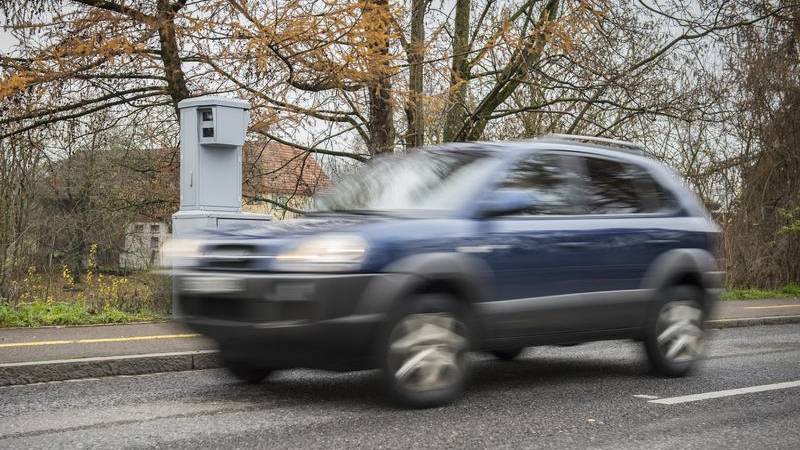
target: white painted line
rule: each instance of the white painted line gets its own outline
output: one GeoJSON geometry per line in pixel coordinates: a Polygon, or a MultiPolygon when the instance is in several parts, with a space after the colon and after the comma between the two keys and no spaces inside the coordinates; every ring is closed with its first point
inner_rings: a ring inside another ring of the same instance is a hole
{"type": "Polygon", "coordinates": [[[753,393],[790,388],[796,387],[800,387],[800,381],[785,382],[727,390],[718,391],[682,396],[665,398],[648,401],[651,403],[664,404],[669,405],[692,402],[731,396],[753,393]]]}
{"type": "Polygon", "coordinates": [[[661,398],[659,396],[642,394],[637,394],[632,396],[636,398],[647,399],[657,399],[661,398]]]}
{"type": "Polygon", "coordinates": [[[147,373],[135,375],[115,375],[98,378],[83,378],[51,381],[39,382],[24,384],[0,386],[0,390],[16,389],[44,385],[49,385],[69,383],[77,383],[106,380],[118,378],[138,378],[149,377],[166,374],[175,373],[177,372],[154,372],[152,373],[147,373]]]}
{"type": "Polygon", "coordinates": [[[712,325],[719,324],[719,325],[735,323],[743,323],[748,322],[762,325],[770,323],[783,324],[795,323],[800,321],[800,315],[779,315],[775,316],[749,317],[737,318],[715,319],[705,321],[707,324],[712,325]]]}
{"type": "Polygon", "coordinates": [[[785,308],[796,308],[800,307],[800,304],[792,304],[790,305],[782,305],[760,306],[755,306],[743,307],[743,309],[764,309],[785,308]]]}
{"type": "Polygon", "coordinates": [[[33,361],[13,363],[4,363],[0,364],[0,369],[5,368],[12,368],[24,366],[33,366],[57,364],[84,363],[88,363],[123,360],[132,360],[162,357],[183,356],[188,356],[210,354],[215,354],[220,352],[217,350],[194,350],[196,351],[144,354],[137,354],[114,356],[93,357],[70,359],[33,361]]]}

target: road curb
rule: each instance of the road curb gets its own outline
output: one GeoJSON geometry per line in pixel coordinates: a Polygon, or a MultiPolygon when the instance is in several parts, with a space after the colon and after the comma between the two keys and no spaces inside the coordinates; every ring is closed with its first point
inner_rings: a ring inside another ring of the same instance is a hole
{"type": "Polygon", "coordinates": [[[86,378],[92,378],[123,375],[138,375],[152,373],[207,369],[220,367],[221,363],[218,350],[202,350],[187,352],[164,353],[72,359],[0,364],[0,386],[18,385],[86,378]]]}
{"type": "Polygon", "coordinates": [[[716,329],[768,325],[778,325],[800,323],[800,315],[787,315],[783,316],[773,316],[749,318],[721,319],[710,320],[706,322],[707,327],[716,329]]]}

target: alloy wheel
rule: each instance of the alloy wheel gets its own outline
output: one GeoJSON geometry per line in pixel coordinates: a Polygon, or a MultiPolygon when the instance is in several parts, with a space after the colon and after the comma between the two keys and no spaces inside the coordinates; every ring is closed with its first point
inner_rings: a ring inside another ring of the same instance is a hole
{"type": "Polygon", "coordinates": [[[421,313],[408,315],[398,322],[390,334],[389,365],[398,386],[407,391],[420,392],[430,391],[449,387],[460,381],[464,374],[465,355],[468,348],[468,342],[465,324],[449,313],[421,313]]]}
{"type": "Polygon", "coordinates": [[[664,305],[659,313],[656,330],[657,342],[658,347],[665,359],[677,363],[691,362],[700,358],[703,352],[704,344],[704,335],[702,327],[703,312],[697,305],[691,302],[682,302],[674,301],[664,305]]]}

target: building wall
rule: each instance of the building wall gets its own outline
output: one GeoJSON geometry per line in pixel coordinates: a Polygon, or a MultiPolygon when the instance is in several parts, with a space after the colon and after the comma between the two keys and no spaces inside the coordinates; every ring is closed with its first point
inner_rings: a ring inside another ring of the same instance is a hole
{"type": "Polygon", "coordinates": [[[161,245],[170,237],[167,224],[158,222],[135,222],[126,225],[124,248],[120,255],[119,263],[121,268],[126,269],[145,269],[153,266],[157,264],[159,260],[159,252],[161,245]]]}

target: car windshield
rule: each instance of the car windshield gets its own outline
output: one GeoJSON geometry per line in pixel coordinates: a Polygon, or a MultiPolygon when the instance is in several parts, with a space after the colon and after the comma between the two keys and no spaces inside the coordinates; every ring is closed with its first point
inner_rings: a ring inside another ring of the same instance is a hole
{"type": "Polygon", "coordinates": [[[380,157],[340,182],[331,190],[315,198],[313,210],[317,212],[344,212],[361,213],[422,210],[429,211],[441,211],[454,210],[462,206],[499,164],[498,158],[491,158],[486,151],[420,151],[400,156],[380,157]]]}

